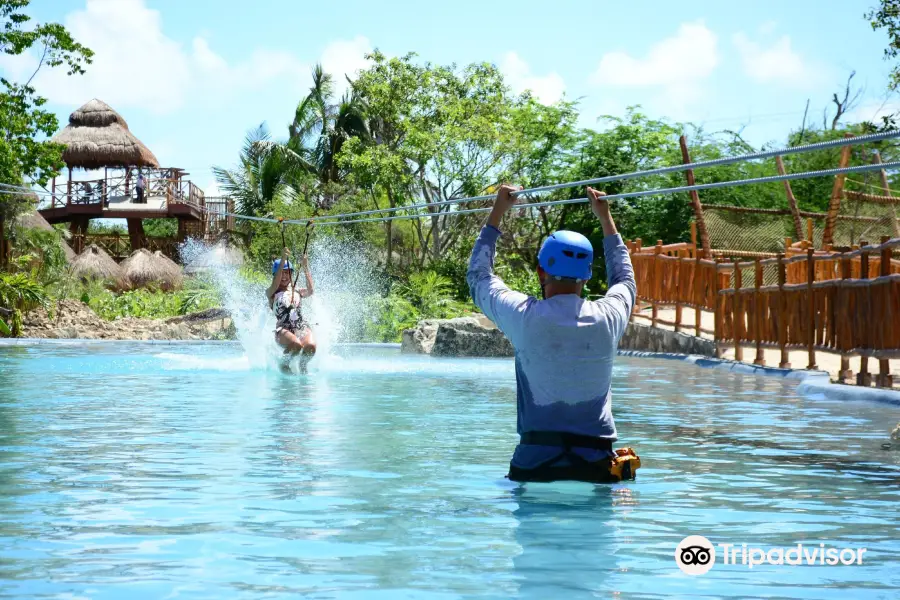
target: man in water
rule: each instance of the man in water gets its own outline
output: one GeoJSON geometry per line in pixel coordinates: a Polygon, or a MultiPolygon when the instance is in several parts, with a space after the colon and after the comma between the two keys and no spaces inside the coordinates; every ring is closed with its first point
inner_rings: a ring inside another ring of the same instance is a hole
{"type": "Polygon", "coordinates": [[[618,438],[611,410],[611,374],[619,340],[624,332],[636,298],[636,285],[628,251],[617,231],[604,193],[587,187],[593,213],[601,222],[609,290],[604,298],[594,301],[582,299],[582,289],[592,272],[593,249],[587,237],[572,231],[556,231],[545,240],[539,252],[537,273],[541,283],[543,300],[509,289],[492,270],[501,219],[517,202],[510,193],[522,188],[503,185],[498,192],[493,209],[474,246],[466,277],[474,303],[496,324],[514,346],[517,387],[517,429],[521,439],[511,460],[508,478],[515,481],[579,480],[600,483],[619,480],[610,473],[610,459],[616,456],[611,444],[618,438]]]}
{"type": "MultiPolygon", "coordinates": [[[[276,323],[275,336],[278,344],[284,349],[284,354],[289,360],[300,353],[301,357],[300,367],[302,372],[306,373],[307,364],[315,354],[316,348],[313,332],[303,318],[301,310],[302,299],[312,296],[314,292],[313,283],[308,264],[308,257],[304,254],[302,264],[306,279],[306,289],[295,289],[293,276],[293,267],[288,260],[289,252],[285,247],[281,259],[273,262],[273,280],[267,291],[268,306],[275,311],[276,323]]],[[[287,363],[282,365],[282,370],[289,371],[289,367],[287,363]]]]}

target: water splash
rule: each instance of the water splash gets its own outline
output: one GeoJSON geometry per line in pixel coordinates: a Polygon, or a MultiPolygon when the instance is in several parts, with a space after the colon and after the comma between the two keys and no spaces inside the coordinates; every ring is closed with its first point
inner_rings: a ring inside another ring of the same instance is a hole
{"type": "MultiPolygon", "coordinates": [[[[372,318],[367,313],[367,299],[378,293],[378,272],[361,243],[320,235],[310,241],[309,262],[314,285],[314,294],[303,302],[303,318],[311,325],[317,346],[317,354],[309,366],[311,371],[318,370],[327,357],[333,357],[335,343],[357,341],[365,322],[372,318]]],[[[222,242],[213,246],[191,239],[182,244],[181,253],[187,271],[214,287],[232,318],[238,340],[246,354],[242,363],[253,369],[277,369],[283,358],[283,352],[274,339],[275,317],[266,300],[266,289],[271,281],[271,272],[267,271],[254,278],[242,273],[234,252],[222,242]]],[[[301,272],[297,285],[302,289],[307,284],[301,272]]]]}

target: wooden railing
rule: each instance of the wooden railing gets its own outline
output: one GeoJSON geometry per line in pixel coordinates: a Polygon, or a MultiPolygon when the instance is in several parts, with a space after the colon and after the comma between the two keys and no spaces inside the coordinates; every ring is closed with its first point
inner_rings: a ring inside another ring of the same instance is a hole
{"type": "MultiPolygon", "coordinates": [[[[138,169],[133,168],[108,174],[101,179],[78,181],[67,181],[57,186],[55,180],[49,199],[43,200],[40,208],[53,208],[76,204],[99,204],[108,202],[110,199],[126,197],[133,201],[138,197],[136,188],[138,169]]],[[[181,169],[171,168],[149,169],[145,168],[140,171],[143,175],[145,188],[145,199],[151,197],[164,197],[167,204],[192,204],[200,208],[204,207],[204,192],[190,181],[183,178],[185,174],[181,169]]]]}
{"type": "MultiPolygon", "coordinates": [[[[71,241],[73,246],[85,248],[92,244],[96,245],[116,260],[120,261],[131,255],[132,251],[130,236],[126,233],[117,233],[101,234],[74,235],[71,241]]],[[[153,252],[158,250],[170,258],[177,258],[179,240],[175,237],[148,237],[143,237],[143,247],[153,252]]]]}
{"type": "Polygon", "coordinates": [[[880,246],[867,245],[847,252],[818,252],[812,249],[790,249],[788,255],[779,254],[772,258],[756,257],[751,261],[701,260],[694,244],[658,245],[642,249],[640,241],[628,243],[637,281],[638,299],[651,305],[651,316],[636,312],[634,318],[650,320],[651,325],[664,324],[682,331],[682,309],[695,310],[694,335],[712,334],[719,357],[732,344],[736,360],[743,360],[743,347],[756,348],[755,364],[765,365],[763,348],[775,348],[781,351],[780,367],[789,368],[788,351],[800,349],[808,352],[807,368],[816,369],[816,351],[822,351],[841,355],[840,381],[850,378],[849,357],[860,356],[860,370],[856,378],[859,385],[870,385],[872,380],[867,361],[872,358],[879,360],[879,371],[874,383],[881,388],[893,386],[888,360],[900,358],[900,260],[891,258],[900,248],[900,238],[883,239],[880,246]],[[675,306],[675,321],[659,319],[658,308],[675,306]],[[701,311],[713,312],[714,329],[702,328],[701,311]]]}

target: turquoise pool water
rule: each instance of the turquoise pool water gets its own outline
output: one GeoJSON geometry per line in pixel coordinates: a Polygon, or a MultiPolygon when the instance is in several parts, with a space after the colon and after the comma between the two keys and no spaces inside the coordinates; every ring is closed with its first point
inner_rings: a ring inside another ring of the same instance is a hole
{"type": "Polygon", "coordinates": [[[0,598],[602,598],[709,597],[898,598],[900,586],[900,452],[880,450],[900,415],[897,407],[799,397],[793,384],[776,379],[723,373],[674,361],[620,358],[615,371],[614,409],[623,443],[635,447],[644,462],[636,481],[608,487],[574,483],[518,486],[503,479],[515,441],[515,389],[511,360],[444,360],[400,355],[397,350],[345,348],[335,357],[317,357],[311,376],[301,377],[250,368],[237,345],[159,345],[124,343],[0,347],[0,598]],[[674,548],[686,535],[704,535],[713,542],[771,548],[804,545],[867,548],[862,566],[716,566],[705,575],[685,576],[674,563],[674,548]]]}

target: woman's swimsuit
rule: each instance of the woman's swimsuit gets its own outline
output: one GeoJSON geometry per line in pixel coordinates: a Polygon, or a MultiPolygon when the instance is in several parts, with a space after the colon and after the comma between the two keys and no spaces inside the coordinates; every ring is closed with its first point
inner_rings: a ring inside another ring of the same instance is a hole
{"type": "Polygon", "coordinates": [[[301,296],[299,291],[291,290],[277,292],[274,296],[273,303],[276,320],[276,327],[275,332],[276,336],[282,331],[286,331],[296,335],[297,333],[308,329],[308,325],[304,322],[301,311],[301,296]]]}

